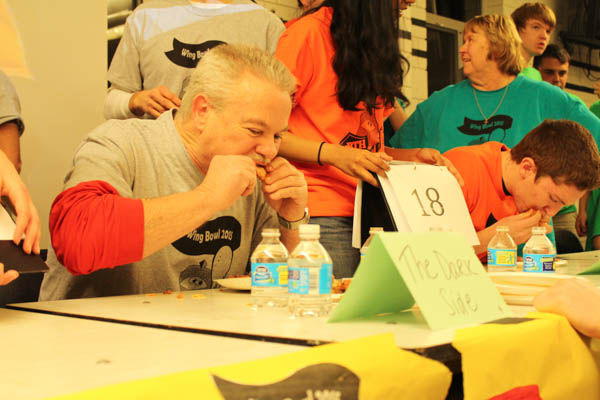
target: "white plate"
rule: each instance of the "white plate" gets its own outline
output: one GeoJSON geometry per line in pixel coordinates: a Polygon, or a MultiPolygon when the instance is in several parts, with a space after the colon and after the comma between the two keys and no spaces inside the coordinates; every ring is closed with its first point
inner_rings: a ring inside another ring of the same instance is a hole
{"type": "Polygon", "coordinates": [[[576,277],[572,275],[553,273],[516,272],[489,272],[488,274],[493,282],[496,284],[515,285],[523,285],[547,287],[552,286],[560,280],[563,279],[571,279],[576,277]]]}
{"type": "Polygon", "coordinates": [[[506,295],[529,296],[534,296],[547,288],[544,286],[522,285],[514,285],[495,283],[496,287],[502,296],[506,295]]]}
{"type": "Polygon", "coordinates": [[[225,288],[237,290],[251,290],[251,277],[237,277],[233,278],[217,279],[216,282],[220,285],[225,288]]]}

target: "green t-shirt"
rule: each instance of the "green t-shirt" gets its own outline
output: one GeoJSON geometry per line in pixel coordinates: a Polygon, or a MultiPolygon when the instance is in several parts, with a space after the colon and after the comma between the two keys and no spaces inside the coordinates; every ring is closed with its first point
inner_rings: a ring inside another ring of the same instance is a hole
{"type": "Polygon", "coordinates": [[[595,114],[599,119],[600,117],[600,100],[592,104],[591,108],[590,106],[590,111],[595,114]]]}
{"type": "Polygon", "coordinates": [[[542,77],[541,74],[536,68],[532,67],[526,67],[521,71],[520,75],[527,77],[533,80],[540,81],[542,81],[542,77]]]}

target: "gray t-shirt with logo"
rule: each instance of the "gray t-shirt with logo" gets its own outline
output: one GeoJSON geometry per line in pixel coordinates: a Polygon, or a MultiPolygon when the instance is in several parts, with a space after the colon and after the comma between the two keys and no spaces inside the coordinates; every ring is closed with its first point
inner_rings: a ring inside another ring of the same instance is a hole
{"type": "MultiPolygon", "coordinates": [[[[207,288],[212,286],[215,279],[245,273],[251,253],[260,241],[262,229],[278,227],[276,213],[266,202],[259,183],[252,194],[238,199],[229,210],[214,215],[208,222],[162,249],[138,262],[96,271],[87,275],[72,275],[58,261],[53,251],[49,251],[48,262],[50,269],[43,281],[39,300],[119,295],[207,288]]],[[[203,181],[204,175],[191,160],[174,125],[173,112],[165,112],[156,120],[146,120],[136,119],[107,121],[90,133],[76,151],[73,167],[66,176],[64,190],[83,182],[99,180],[109,183],[125,198],[154,198],[194,189],[203,181]]],[[[73,236],[72,240],[81,240],[73,236]]]]}
{"type": "Polygon", "coordinates": [[[200,7],[185,0],[159,0],[143,3],[128,17],[124,32],[108,71],[108,79],[115,88],[131,93],[163,85],[182,99],[190,75],[197,64],[203,52],[221,43],[237,43],[251,45],[274,53],[279,37],[285,29],[280,19],[268,10],[248,0],[234,0],[232,3],[213,8],[200,7]]]}

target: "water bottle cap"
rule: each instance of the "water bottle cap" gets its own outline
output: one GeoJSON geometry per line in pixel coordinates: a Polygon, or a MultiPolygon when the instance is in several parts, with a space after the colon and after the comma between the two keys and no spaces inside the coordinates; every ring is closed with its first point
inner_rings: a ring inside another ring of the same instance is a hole
{"type": "Polygon", "coordinates": [[[545,234],[546,232],[546,228],[542,226],[535,226],[533,227],[532,228],[532,234],[545,234]]]}
{"type": "Polygon", "coordinates": [[[316,224],[301,224],[299,228],[299,231],[300,235],[319,235],[320,233],[320,225],[316,224]]]}
{"type": "Polygon", "coordinates": [[[262,232],[262,237],[280,237],[280,233],[279,229],[275,228],[264,228],[262,232]]]}
{"type": "Polygon", "coordinates": [[[372,234],[376,232],[383,232],[384,230],[384,228],[382,227],[371,227],[369,231],[369,234],[372,234]]]}

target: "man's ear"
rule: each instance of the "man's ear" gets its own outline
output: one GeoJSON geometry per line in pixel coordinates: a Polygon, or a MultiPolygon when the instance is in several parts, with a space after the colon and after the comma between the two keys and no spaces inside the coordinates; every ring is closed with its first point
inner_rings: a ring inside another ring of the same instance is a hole
{"type": "Polygon", "coordinates": [[[519,174],[522,179],[532,178],[535,180],[537,173],[537,167],[535,161],[530,157],[524,157],[519,164],[519,174]]]}
{"type": "Polygon", "coordinates": [[[210,104],[206,95],[200,93],[195,96],[193,100],[191,114],[192,114],[191,118],[196,128],[201,129],[205,125],[208,115],[210,108],[210,104]]]}

